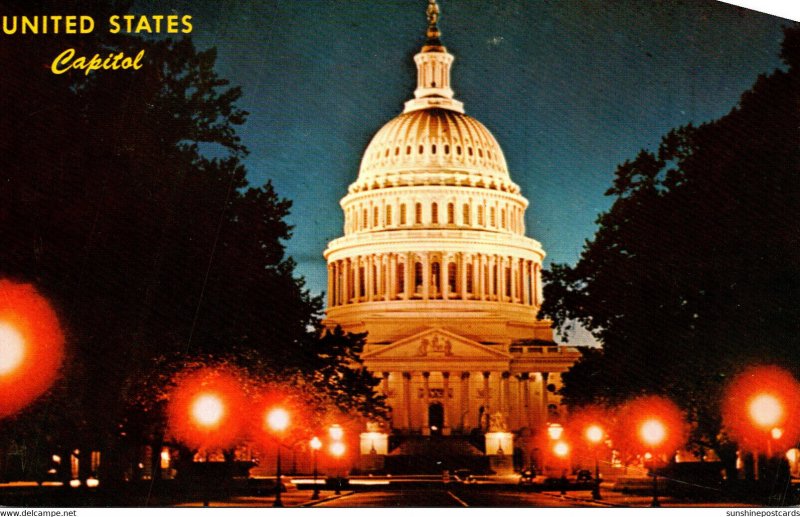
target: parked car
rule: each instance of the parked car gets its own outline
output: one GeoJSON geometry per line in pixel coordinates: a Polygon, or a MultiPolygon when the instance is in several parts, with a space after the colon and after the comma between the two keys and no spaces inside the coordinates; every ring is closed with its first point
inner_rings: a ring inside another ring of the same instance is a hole
{"type": "Polygon", "coordinates": [[[588,482],[592,481],[593,477],[591,471],[587,470],[579,470],[577,473],[577,482],[581,483],[582,482],[588,482]]]}
{"type": "Polygon", "coordinates": [[[533,484],[536,476],[536,471],[533,469],[526,469],[521,472],[520,476],[519,485],[529,485],[533,484]]]}

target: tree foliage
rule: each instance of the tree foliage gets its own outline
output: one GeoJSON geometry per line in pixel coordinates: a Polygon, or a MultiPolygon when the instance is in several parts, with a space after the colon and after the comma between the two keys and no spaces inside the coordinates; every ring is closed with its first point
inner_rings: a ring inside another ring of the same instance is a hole
{"type": "MultiPolygon", "coordinates": [[[[242,92],[215,73],[216,50],[197,51],[190,39],[149,39],[100,31],[94,38],[16,36],[20,49],[6,44],[0,49],[5,71],[0,93],[0,181],[1,276],[34,283],[56,306],[68,339],[69,357],[61,380],[49,398],[60,410],[39,401],[40,419],[50,418],[41,412],[61,411],[92,443],[103,443],[118,434],[118,423],[126,419],[122,399],[140,379],[157,377],[163,356],[183,363],[223,355],[240,364],[252,359],[265,372],[287,372],[287,378],[305,377],[312,383],[326,383],[325,391],[344,405],[349,389],[354,395],[349,405],[363,412],[381,406],[372,389],[377,382],[353,361],[362,341],[337,333],[323,336],[320,326],[322,299],[310,295],[284,248],[292,229],[285,221],[292,203],[277,194],[271,184],[250,186],[243,161],[248,152],[238,133],[248,114],[236,104],[242,92]],[[61,50],[75,45],[79,55],[123,51],[130,56],[146,50],[142,69],[52,74],[48,65],[61,50]]],[[[69,4],[40,1],[8,9],[7,15],[66,12],[69,4]]],[[[90,7],[82,4],[79,11],[103,21],[111,12],[124,12],[125,5],[99,2],[90,7]]],[[[23,421],[4,422],[8,436],[23,431],[23,421]]]]}
{"type": "Polygon", "coordinates": [[[800,362],[800,224],[800,44],[800,28],[786,29],[782,55],[786,68],[760,77],[732,111],[720,119],[697,126],[690,125],[673,130],[663,138],[657,151],[645,151],[619,166],[607,195],[615,197],[612,208],[598,217],[598,230],[575,266],[555,265],[546,273],[544,314],[562,327],[574,318],[603,344],[602,351],[587,353],[565,377],[564,395],[572,405],[598,401],[610,404],[643,393],[667,394],[682,405],[693,422],[695,443],[716,446],[720,428],[719,397],[728,377],[747,364],[769,362],[782,365],[797,373],[800,362]]]}

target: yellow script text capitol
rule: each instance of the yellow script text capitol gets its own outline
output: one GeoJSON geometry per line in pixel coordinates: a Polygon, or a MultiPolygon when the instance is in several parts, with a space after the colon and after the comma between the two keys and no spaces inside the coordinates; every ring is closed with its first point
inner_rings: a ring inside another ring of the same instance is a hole
{"type": "Polygon", "coordinates": [[[85,57],[75,57],[76,52],[74,48],[70,48],[58,55],[53,62],[51,66],[51,71],[55,74],[63,74],[71,69],[84,70],[85,75],[96,70],[140,69],[142,66],[141,61],[144,55],[144,50],[142,50],[133,58],[127,56],[122,52],[110,54],[103,60],[98,53],[89,59],[85,57]]]}

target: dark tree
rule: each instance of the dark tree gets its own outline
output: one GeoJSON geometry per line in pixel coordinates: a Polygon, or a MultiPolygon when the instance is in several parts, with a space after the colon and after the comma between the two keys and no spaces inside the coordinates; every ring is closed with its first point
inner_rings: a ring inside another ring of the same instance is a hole
{"type": "MultiPolygon", "coordinates": [[[[359,339],[322,337],[319,321],[323,299],[311,296],[283,247],[292,229],[284,222],[292,203],[280,197],[269,183],[260,187],[249,186],[242,161],[248,151],[236,132],[248,115],[236,104],[242,92],[214,72],[215,50],[198,51],[190,40],[147,39],[98,31],[95,37],[17,37],[15,45],[3,45],[4,80],[0,84],[0,182],[1,275],[32,283],[55,304],[68,338],[69,355],[60,380],[49,397],[16,420],[2,423],[6,437],[24,436],[26,428],[60,413],[69,421],[57,427],[65,442],[81,439],[73,448],[111,448],[120,435],[119,423],[127,421],[124,401],[138,378],[153,378],[161,364],[156,359],[165,356],[191,361],[208,355],[253,354],[266,369],[311,377],[321,372],[340,374],[331,389],[353,390],[353,407],[366,410],[373,401],[375,380],[359,367],[347,368],[354,356],[344,343],[359,347],[359,339]],[[141,70],[51,73],[48,66],[59,52],[74,45],[81,55],[123,50],[130,57],[145,49],[144,66],[141,70]]],[[[42,1],[7,9],[3,15],[67,12],[71,4],[42,1]]],[[[123,13],[125,6],[73,2],[76,11],[102,21],[112,12],[123,13]]]]}
{"type": "Polygon", "coordinates": [[[641,393],[667,394],[684,407],[692,422],[694,444],[719,449],[719,400],[726,380],[744,365],[767,362],[781,365],[798,374],[800,360],[800,224],[800,44],[800,30],[796,27],[786,30],[782,54],[786,68],[760,77],[728,115],[706,124],[677,128],[664,137],[657,152],[645,151],[618,167],[612,188],[606,194],[615,198],[612,208],[599,216],[597,234],[585,247],[576,266],[554,265],[546,274],[544,314],[561,327],[574,319],[590,331],[603,345],[603,351],[586,354],[566,376],[564,392],[570,402],[578,404],[594,401],[613,403],[641,393]]]}

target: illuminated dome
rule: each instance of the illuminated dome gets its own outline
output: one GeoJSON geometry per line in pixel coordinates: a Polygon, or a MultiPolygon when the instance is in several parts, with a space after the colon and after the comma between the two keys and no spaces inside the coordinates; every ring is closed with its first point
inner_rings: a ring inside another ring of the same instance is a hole
{"type": "Polygon", "coordinates": [[[441,42],[438,28],[439,8],[434,0],[428,0],[428,39],[414,58],[417,68],[417,82],[413,97],[405,103],[403,112],[388,122],[375,134],[364,153],[358,176],[339,203],[344,213],[343,235],[330,241],[324,253],[328,267],[326,326],[367,335],[361,358],[366,369],[382,378],[381,389],[392,409],[392,429],[413,434],[450,433],[470,434],[474,429],[489,430],[488,417],[508,422],[509,429],[541,428],[553,418],[560,375],[579,357],[578,351],[553,344],[551,324],[536,317],[542,302],[541,269],[545,254],[540,243],[526,235],[525,214],[528,202],[510,176],[502,149],[488,129],[465,112],[450,86],[450,69],[454,59],[441,42]]]}
{"type": "Polygon", "coordinates": [[[350,188],[351,192],[399,186],[422,185],[451,185],[481,187],[517,193],[520,189],[511,182],[503,153],[498,143],[486,127],[478,121],[456,110],[434,107],[427,107],[405,112],[392,120],[377,132],[365,152],[361,165],[358,179],[350,188]]]}

